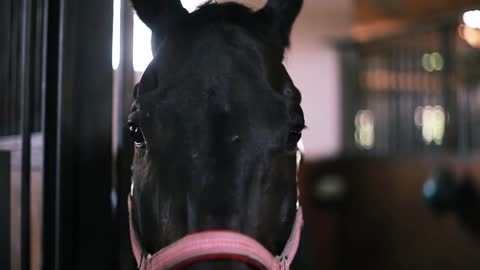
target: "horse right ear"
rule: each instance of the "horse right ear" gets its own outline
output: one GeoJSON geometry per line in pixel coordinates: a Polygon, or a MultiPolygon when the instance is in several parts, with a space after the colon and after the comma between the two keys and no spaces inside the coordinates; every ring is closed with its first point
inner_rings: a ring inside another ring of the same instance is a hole
{"type": "Polygon", "coordinates": [[[154,32],[159,32],[161,28],[162,28],[171,21],[175,19],[188,13],[183,7],[180,0],[130,0],[139,18],[154,32]]]}
{"type": "Polygon", "coordinates": [[[256,13],[260,16],[266,18],[269,22],[271,30],[275,31],[283,47],[288,47],[290,43],[290,35],[293,24],[299,13],[303,5],[303,0],[268,0],[265,6],[256,13]]]}

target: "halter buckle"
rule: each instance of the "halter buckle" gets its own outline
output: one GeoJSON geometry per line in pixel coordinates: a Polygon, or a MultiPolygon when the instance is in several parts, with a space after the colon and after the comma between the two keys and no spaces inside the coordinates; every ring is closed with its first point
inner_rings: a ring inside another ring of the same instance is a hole
{"type": "Polygon", "coordinates": [[[289,268],[288,257],[286,256],[276,256],[276,257],[279,262],[279,270],[289,270],[289,268]]]}

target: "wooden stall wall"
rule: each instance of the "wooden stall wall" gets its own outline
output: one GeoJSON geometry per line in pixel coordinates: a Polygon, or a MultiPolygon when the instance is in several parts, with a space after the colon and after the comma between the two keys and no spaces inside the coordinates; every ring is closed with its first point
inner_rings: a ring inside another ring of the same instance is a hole
{"type": "MultiPolygon", "coordinates": [[[[422,192],[425,183],[439,163],[425,160],[384,160],[362,159],[337,159],[333,160],[307,163],[303,168],[302,173],[305,215],[308,236],[315,239],[319,269],[420,270],[427,269],[446,270],[456,269],[473,270],[480,268],[480,238],[477,230],[466,225],[470,223],[454,209],[441,215],[432,210],[425,201],[422,192]],[[316,194],[320,180],[333,176],[342,180],[346,187],[345,197],[334,205],[320,204],[316,194]]],[[[470,175],[476,187],[476,192],[480,192],[480,161],[443,161],[444,166],[451,170],[458,184],[465,180],[465,175],[470,175]]],[[[479,205],[471,205],[473,210],[479,205]]]]}
{"type": "Polygon", "coordinates": [[[390,0],[386,1],[372,0],[354,0],[353,5],[354,13],[352,34],[355,39],[365,41],[375,37],[381,36],[401,29],[409,25],[428,20],[445,16],[455,16],[466,10],[477,8],[479,4],[477,0],[459,0],[455,1],[445,0],[425,0],[421,1],[409,0],[390,0]]]}

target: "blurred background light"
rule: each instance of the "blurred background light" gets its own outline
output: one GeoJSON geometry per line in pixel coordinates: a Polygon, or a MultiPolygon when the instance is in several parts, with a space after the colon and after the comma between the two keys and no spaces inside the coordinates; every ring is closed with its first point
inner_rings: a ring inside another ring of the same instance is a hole
{"type": "Polygon", "coordinates": [[[459,34],[462,39],[471,46],[475,48],[480,48],[480,29],[470,27],[466,25],[460,25],[459,28],[459,34]]]}
{"type": "Polygon", "coordinates": [[[415,111],[414,117],[414,121],[416,126],[421,129],[422,136],[425,143],[429,144],[433,143],[437,145],[441,145],[443,141],[445,130],[446,119],[446,115],[444,110],[442,106],[425,106],[423,107],[417,107],[415,111]]]}
{"type": "Polygon", "coordinates": [[[430,63],[433,70],[440,71],[442,70],[444,65],[444,61],[443,57],[440,53],[436,52],[435,52],[430,55],[430,63]]]}
{"type": "Polygon", "coordinates": [[[120,60],[120,31],[121,9],[121,0],[114,0],[113,19],[113,26],[112,47],[112,67],[115,71],[118,68],[120,60]]]}
{"type": "Polygon", "coordinates": [[[463,20],[465,24],[466,25],[472,28],[480,29],[480,10],[470,10],[472,11],[468,11],[463,14],[463,20]]]}
{"type": "Polygon", "coordinates": [[[436,52],[432,52],[434,53],[427,53],[422,56],[422,66],[425,71],[430,72],[436,71],[440,71],[443,69],[444,65],[444,61],[443,57],[440,53],[436,52]]]}
{"type": "Polygon", "coordinates": [[[197,9],[198,6],[206,2],[208,0],[181,0],[181,2],[184,8],[188,10],[187,11],[191,13],[192,12],[197,9]]]}
{"type": "Polygon", "coordinates": [[[422,66],[424,70],[428,72],[432,72],[433,70],[430,64],[430,54],[424,54],[422,57],[422,66]]]}
{"type": "Polygon", "coordinates": [[[463,16],[463,21],[464,23],[459,26],[458,32],[461,38],[471,46],[475,48],[480,48],[480,10],[472,10],[464,13],[463,16]]]}
{"type": "Polygon", "coordinates": [[[135,13],[134,17],[133,30],[133,66],[134,70],[138,72],[142,72],[145,70],[152,59],[153,58],[151,48],[151,35],[152,35],[151,31],[139,18],[135,13]]]}
{"type": "Polygon", "coordinates": [[[369,110],[361,110],[356,113],[355,119],[355,141],[358,146],[363,149],[368,150],[373,148],[375,140],[374,129],[374,117],[373,113],[369,110]]]}

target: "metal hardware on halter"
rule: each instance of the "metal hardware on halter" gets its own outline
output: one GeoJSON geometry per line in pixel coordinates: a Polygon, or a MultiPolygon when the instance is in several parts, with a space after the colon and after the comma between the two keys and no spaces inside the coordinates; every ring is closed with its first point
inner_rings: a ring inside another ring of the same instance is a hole
{"type": "Polygon", "coordinates": [[[298,210],[300,207],[299,199],[300,197],[300,190],[298,185],[299,181],[298,176],[301,163],[301,162],[303,158],[304,149],[304,145],[302,139],[300,139],[297,144],[296,159],[296,176],[297,190],[297,194],[296,209],[298,210]]]}
{"type": "Polygon", "coordinates": [[[279,266],[280,270],[289,270],[289,265],[290,265],[288,260],[288,256],[284,255],[285,256],[276,256],[276,258],[279,262],[279,266]]]}
{"type": "MultiPolygon", "coordinates": [[[[297,175],[299,170],[301,162],[303,158],[304,149],[304,145],[302,139],[300,139],[297,144],[296,158],[297,173],[297,175]]],[[[298,178],[298,175],[297,176],[298,178]]]]}

